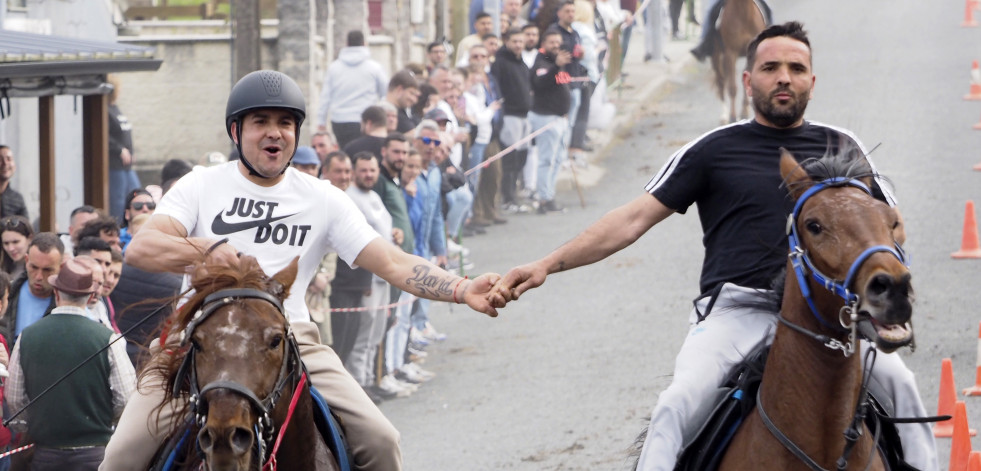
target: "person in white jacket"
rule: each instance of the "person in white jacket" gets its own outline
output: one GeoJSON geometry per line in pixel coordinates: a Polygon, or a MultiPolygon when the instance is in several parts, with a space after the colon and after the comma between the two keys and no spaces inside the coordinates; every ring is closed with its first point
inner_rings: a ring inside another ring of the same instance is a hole
{"type": "Polygon", "coordinates": [[[342,48],[337,59],[327,69],[323,83],[317,115],[318,131],[326,131],[328,121],[341,149],[350,141],[360,136],[360,115],[366,108],[375,104],[385,97],[389,80],[385,71],[379,63],[371,59],[369,50],[365,45],[364,34],[358,30],[351,30],[347,37],[347,47],[342,48]]]}

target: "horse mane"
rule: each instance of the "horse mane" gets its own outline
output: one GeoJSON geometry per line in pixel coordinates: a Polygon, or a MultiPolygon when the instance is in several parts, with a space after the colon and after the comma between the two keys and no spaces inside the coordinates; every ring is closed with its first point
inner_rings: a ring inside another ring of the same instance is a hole
{"type": "MultiPolygon", "coordinates": [[[[190,271],[191,296],[166,320],[160,338],[160,349],[150,357],[140,375],[139,387],[161,388],[159,379],[163,380],[164,395],[162,402],[153,409],[157,416],[157,423],[164,407],[169,407],[171,401],[178,398],[174,393],[177,372],[187,353],[189,347],[179,345],[180,340],[177,336],[184,330],[193,317],[201,308],[207,296],[222,289],[237,288],[251,288],[265,291],[269,290],[270,280],[254,257],[242,255],[236,264],[217,265],[213,264],[205,265],[204,260],[200,260],[193,265],[190,271]]],[[[189,404],[185,401],[178,401],[182,404],[175,412],[180,417],[188,412],[189,404]]],[[[175,430],[184,425],[181,420],[173,421],[175,430]]],[[[173,302],[178,302],[185,292],[176,296],[173,302]]],[[[288,292],[276,295],[288,296],[288,292]]]]}
{"type": "Polygon", "coordinates": [[[822,157],[805,159],[800,164],[812,181],[795,184],[782,183],[784,187],[791,191],[797,189],[798,185],[809,186],[825,180],[839,178],[848,180],[875,179],[885,179],[872,168],[867,158],[867,154],[863,150],[852,138],[840,132],[828,131],[828,142],[825,153],[822,157]]]}

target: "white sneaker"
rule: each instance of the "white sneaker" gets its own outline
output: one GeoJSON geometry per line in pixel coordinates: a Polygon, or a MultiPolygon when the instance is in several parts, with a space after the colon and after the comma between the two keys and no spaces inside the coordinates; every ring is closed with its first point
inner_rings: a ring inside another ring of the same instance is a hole
{"type": "Polygon", "coordinates": [[[446,334],[438,332],[432,325],[431,323],[427,322],[426,327],[420,334],[425,338],[433,342],[441,342],[446,340],[447,336],[446,334]]]}
{"type": "Polygon", "coordinates": [[[457,258],[462,251],[464,257],[470,256],[470,249],[463,246],[448,238],[446,242],[447,242],[447,252],[449,258],[457,258]]]}
{"type": "Polygon", "coordinates": [[[397,397],[407,397],[414,391],[404,386],[391,375],[387,375],[382,378],[377,387],[386,393],[393,394],[397,397]]]}
{"type": "Polygon", "coordinates": [[[410,374],[419,378],[423,381],[428,381],[436,377],[436,373],[423,369],[414,363],[410,362],[403,365],[401,369],[404,373],[410,374]]]}

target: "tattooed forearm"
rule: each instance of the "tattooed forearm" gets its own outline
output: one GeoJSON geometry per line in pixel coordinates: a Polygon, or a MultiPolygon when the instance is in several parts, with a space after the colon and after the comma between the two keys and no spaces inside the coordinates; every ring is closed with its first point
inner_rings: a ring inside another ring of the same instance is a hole
{"type": "Polygon", "coordinates": [[[452,285],[456,278],[451,275],[445,274],[442,276],[431,273],[431,266],[420,264],[413,267],[413,276],[405,280],[409,291],[416,295],[437,300],[444,300],[452,297],[452,285]]]}

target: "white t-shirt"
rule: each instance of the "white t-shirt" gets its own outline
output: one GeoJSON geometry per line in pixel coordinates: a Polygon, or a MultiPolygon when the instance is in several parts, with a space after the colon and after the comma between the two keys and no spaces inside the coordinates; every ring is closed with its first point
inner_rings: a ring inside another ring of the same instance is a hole
{"type": "Polygon", "coordinates": [[[239,172],[236,160],[225,164],[196,170],[182,178],[163,196],[154,213],[172,217],[184,226],[189,236],[219,240],[228,236],[230,245],[245,254],[256,257],[261,267],[270,276],[285,268],[296,256],[300,256],[297,277],[284,306],[291,321],[310,321],[304,294],[326,252],[336,252],[340,258],[351,264],[367,244],[378,236],[348,196],[328,182],[302,173],[291,167],[287,169],[282,181],[271,187],[262,187],[251,182],[239,172]]]}

